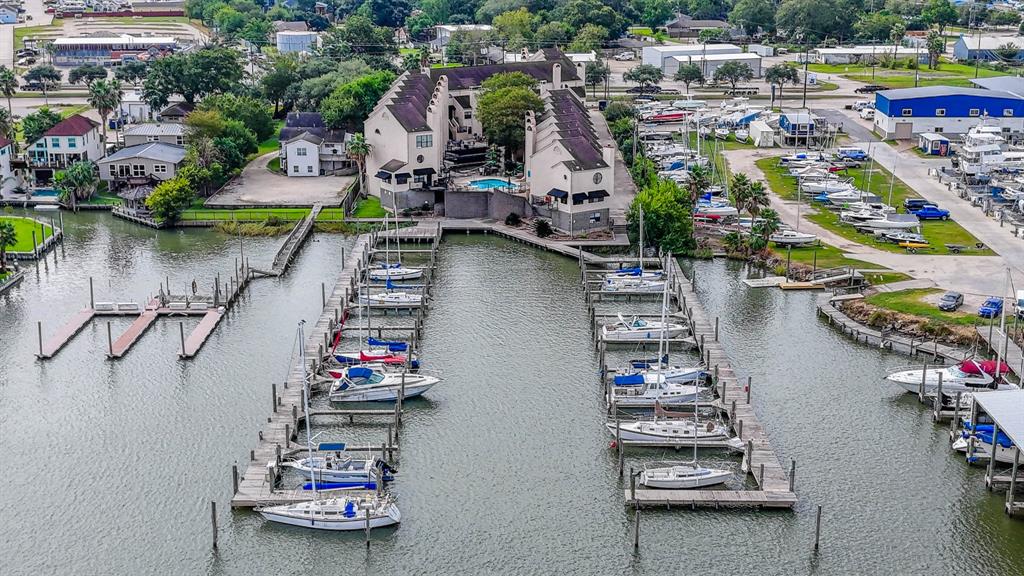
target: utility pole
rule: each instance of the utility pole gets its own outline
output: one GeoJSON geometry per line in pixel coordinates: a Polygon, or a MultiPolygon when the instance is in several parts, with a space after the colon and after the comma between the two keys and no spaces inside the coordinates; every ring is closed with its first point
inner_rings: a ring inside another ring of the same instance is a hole
{"type": "Polygon", "coordinates": [[[803,87],[802,108],[807,109],[806,100],[807,96],[808,76],[808,70],[809,66],[808,57],[808,46],[809,46],[806,42],[804,45],[804,78],[803,87]]]}

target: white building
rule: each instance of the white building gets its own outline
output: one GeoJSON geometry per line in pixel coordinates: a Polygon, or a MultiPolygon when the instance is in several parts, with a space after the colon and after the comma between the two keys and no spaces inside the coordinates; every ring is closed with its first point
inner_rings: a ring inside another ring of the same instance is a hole
{"type": "Polygon", "coordinates": [[[430,43],[432,51],[442,51],[448,44],[452,35],[456,32],[473,32],[484,33],[492,31],[493,27],[489,25],[477,24],[462,24],[458,25],[450,24],[439,24],[434,27],[435,33],[435,37],[430,43]]]}
{"type": "Polygon", "coordinates": [[[179,146],[184,146],[186,142],[186,133],[184,124],[178,123],[145,123],[125,128],[123,138],[125,146],[133,146],[146,143],[157,142],[179,146]]]}
{"type": "Polygon", "coordinates": [[[280,149],[279,153],[281,170],[291,177],[325,176],[349,173],[354,170],[354,162],[347,154],[347,143],[351,136],[344,131],[327,128],[320,113],[300,112],[289,113],[279,135],[280,149]]]}
{"type": "Polygon", "coordinates": [[[126,186],[146,184],[156,181],[165,181],[174,178],[186,155],[185,147],[159,142],[149,142],[124,148],[98,161],[100,179],[111,183],[110,189],[126,186]]]}
{"type": "Polygon", "coordinates": [[[526,178],[535,201],[539,200],[547,204],[554,227],[572,233],[593,228],[606,228],[609,224],[609,211],[606,201],[614,189],[615,147],[600,143],[585,106],[570,89],[550,90],[545,95],[545,111],[538,116],[528,113],[526,122],[525,161],[526,178]]]}
{"type": "Polygon", "coordinates": [[[819,48],[809,51],[809,58],[811,62],[826,64],[870,64],[887,58],[892,59],[895,53],[896,59],[915,58],[923,62],[927,62],[928,54],[926,49],[889,45],[859,45],[855,46],[831,48],[819,48]]]}
{"type": "Polygon", "coordinates": [[[275,36],[277,49],[281,53],[309,53],[319,45],[319,34],[314,31],[303,31],[285,30],[277,32],[275,36]]]}
{"type": "Polygon", "coordinates": [[[48,46],[55,65],[107,64],[135,59],[141,54],[153,55],[172,52],[177,49],[178,43],[174,37],[136,36],[125,34],[110,36],[63,37],[56,39],[48,46]]]}
{"type": "Polygon", "coordinates": [[[55,125],[28,148],[27,152],[29,163],[35,174],[37,182],[50,180],[55,170],[65,168],[78,161],[85,160],[97,161],[104,156],[104,147],[97,122],[75,113],[55,125]]]}
{"type": "Polygon", "coordinates": [[[123,121],[130,123],[146,122],[151,120],[153,115],[151,106],[146,101],[140,92],[132,90],[124,93],[121,100],[120,107],[120,114],[123,121]]]}
{"type": "Polygon", "coordinates": [[[739,54],[744,51],[738,46],[731,44],[691,44],[689,45],[677,45],[645,46],[642,51],[642,64],[652,65],[665,71],[665,61],[673,56],[719,54],[739,54]]]}
{"type": "Polygon", "coordinates": [[[11,164],[11,159],[15,152],[14,142],[0,136],[0,191],[6,193],[22,185],[22,179],[14,173],[11,164]]]}
{"type": "Polygon", "coordinates": [[[716,69],[727,62],[742,62],[747,64],[751,69],[756,79],[762,76],[761,59],[759,55],[751,53],[729,53],[731,54],[683,55],[678,55],[667,58],[664,64],[663,72],[667,78],[672,78],[681,66],[692,64],[699,66],[705,78],[710,82],[716,69]]]}

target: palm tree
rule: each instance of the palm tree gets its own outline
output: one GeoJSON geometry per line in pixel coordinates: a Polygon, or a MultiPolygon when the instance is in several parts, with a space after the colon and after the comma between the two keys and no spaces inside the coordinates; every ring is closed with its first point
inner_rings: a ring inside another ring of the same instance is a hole
{"type": "Polygon", "coordinates": [[[0,273],[7,273],[7,248],[15,245],[17,241],[17,233],[12,222],[0,222],[0,273]]]}
{"type": "Polygon", "coordinates": [[[722,240],[724,248],[730,253],[743,253],[747,247],[747,245],[742,235],[737,232],[730,232],[724,236],[722,240]]]}
{"type": "Polygon", "coordinates": [[[97,110],[102,119],[103,137],[104,145],[106,145],[107,139],[107,118],[114,110],[119,108],[121,103],[122,93],[120,83],[117,79],[108,80],[103,79],[92,82],[88,87],[88,103],[97,110]]]}
{"type": "Polygon", "coordinates": [[[690,194],[691,209],[695,206],[700,198],[711,185],[711,179],[709,171],[705,168],[701,166],[695,166],[690,171],[690,175],[687,184],[687,188],[690,194]]]}
{"type": "Polygon", "coordinates": [[[8,110],[0,109],[0,135],[13,141],[16,130],[14,121],[8,110]]]}
{"type": "Polygon", "coordinates": [[[359,189],[361,195],[366,196],[366,189],[364,184],[365,176],[365,160],[372,148],[365,139],[365,136],[361,133],[355,133],[347,145],[347,153],[357,164],[359,172],[359,189]]]}
{"type": "Polygon", "coordinates": [[[764,186],[764,182],[753,182],[750,186],[746,207],[747,211],[755,218],[759,216],[763,209],[767,208],[770,204],[770,199],[767,191],[764,186]]]}
{"type": "Polygon", "coordinates": [[[8,113],[12,115],[13,114],[12,110],[11,99],[18,89],[18,82],[16,76],[13,71],[5,66],[0,65],[0,93],[7,99],[8,107],[8,113]]]}
{"type": "Polygon", "coordinates": [[[781,226],[781,221],[778,214],[774,209],[766,208],[760,212],[760,219],[753,228],[753,232],[756,233],[758,240],[758,245],[757,249],[763,249],[768,243],[770,236],[778,232],[781,226]]]}
{"type": "Polygon", "coordinates": [[[734,175],[731,186],[730,193],[732,197],[733,203],[738,211],[748,210],[751,188],[751,182],[747,176],[743,173],[739,173],[734,175]]]}
{"type": "Polygon", "coordinates": [[[79,199],[86,200],[95,192],[98,182],[95,164],[88,160],[74,162],[65,170],[57,173],[53,179],[53,185],[58,190],[60,200],[70,205],[72,211],[77,211],[77,203],[79,199]]]}

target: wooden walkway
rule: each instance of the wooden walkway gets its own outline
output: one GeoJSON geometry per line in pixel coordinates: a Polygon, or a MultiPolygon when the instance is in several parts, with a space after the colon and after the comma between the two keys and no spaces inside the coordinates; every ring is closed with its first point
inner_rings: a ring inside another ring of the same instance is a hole
{"type": "Polygon", "coordinates": [[[254,273],[266,276],[279,276],[283,275],[300,248],[313,230],[316,220],[323,208],[322,204],[314,204],[310,213],[303,217],[292,229],[274,258],[271,269],[267,271],[253,269],[254,273]]]}
{"type": "MultiPolygon", "coordinates": [[[[274,409],[259,433],[257,444],[251,455],[251,459],[238,481],[236,491],[231,501],[232,507],[252,507],[262,504],[280,504],[310,499],[310,494],[289,490],[274,490],[276,469],[268,468],[267,463],[276,461],[280,451],[290,446],[290,437],[298,421],[298,414],[302,412],[303,381],[301,368],[295,364],[282,388],[275,384],[274,409]]],[[[317,360],[325,341],[334,328],[353,292],[352,288],[363,272],[364,264],[368,259],[371,245],[370,235],[360,235],[352,249],[346,252],[346,258],[333,290],[326,300],[326,305],[316,323],[306,327],[306,363],[317,360]]]]}
{"type": "Polygon", "coordinates": [[[159,315],[157,309],[147,309],[138,316],[126,330],[122,335],[112,342],[107,354],[108,358],[119,358],[123,357],[149,327],[155,322],[159,315]]]}
{"type": "Polygon", "coordinates": [[[41,359],[47,359],[51,358],[58,352],[76,335],[84,328],[95,315],[95,311],[91,308],[81,310],[77,313],[48,340],[44,343],[42,339],[42,326],[40,322],[38,326],[39,334],[39,350],[36,356],[41,359]]]}
{"type": "Polygon", "coordinates": [[[1005,342],[1006,348],[1006,353],[1002,360],[1007,363],[1012,371],[1020,378],[1024,381],[1024,351],[1011,339],[1004,341],[1004,332],[997,326],[993,326],[991,340],[989,336],[989,328],[986,326],[978,326],[976,329],[980,337],[987,343],[993,354],[998,352],[1001,356],[1005,342]]]}
{"type": "Polygon", "coordinates": [[[220,310],[209,310],[203,317],[184,342],[183,350],[179,352],[179,357],[184,358],[189,358],[194,357],[224,316],[224,313],[220,310]]]}
{"type": "Polygon", "coordinates": [[[739,382],[724,348],[717,338],[717,319],[709,317],[701,305],[691,280],[687,280],[675,259],[666,259],[666,270],[670,267],[673,280],[671,290],[676,300],[688,315],[692,335],[697,339],[702,359],[709,372],[716,374],[714,389],[732,428],[744,446],[742,470],[752,475],[759,490],[669,490],[625,489],[626,503],[635,507],[676,505],[717,507],[724,505],[792,508],[796,502],[792,479],[783,470],[756,415],[747,393],[739,382]]]}

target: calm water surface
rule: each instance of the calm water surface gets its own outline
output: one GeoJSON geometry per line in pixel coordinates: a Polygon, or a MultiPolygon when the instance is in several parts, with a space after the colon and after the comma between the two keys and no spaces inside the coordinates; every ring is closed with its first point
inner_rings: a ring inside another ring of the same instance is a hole
{"type": "MultiPolygon", "coordinates": [[[[345,237],[317,234],[284,279],[257,281],[193,361],[177,360],[178,321],[160,320],[122,361],[105,360],[106,326],[95,321],[54,359],[41,365],[34,358],[36,321],[43,320],[46,335],[88,302],[88,276],[97,278],[97,300],[144,300],[169,275],[174,288],[228,274],[239,251],[238,240],[212,231],[155,232],[99,215],[67,216],[67,249],[0,303],[0,467],[5,471],[0,497],[0,548],[5,574],[659,574],[685,565],[680,573],[789,574],[1024,573],[1024,524],[1010,521],[1001,512],[1001,498],[983,490],[981,469],[970,469],[948,450],[943,430],[932,425],[926,411],[878,378],[907,359],[851,343],[815,319],[812,295],[746,288],[736,263],[697,262],[697,288],[710,312],[723,318],[722,333],[740,377],[753,376],[755,406],[782,461],[798,460],[797,511],[649,511],[643,515],[641,552],[631,553],[632,515],[622,505],[622,488],[604,422],[598,372],[575,262],[491,237],[451,236],[442,244],[434,305],[428,317],[421,351],[427,365],[444,373],[445,380],[408,411],[402,434],[401,472],[394,486],[405,519],[399,529],[375,532],[369,553],[360,534],[324,534],[268,524],[249,511],[228,511],[231,463],[244,464],[269,404],[270,382],[283,380],[291,354],[296,321],[319,314],[319,283],[333,283],[345,237]],[[222,506],[220,551],[210,552],[209,500],[222,506]],[[825,506],[821,555],[810,553],[816,504],[825,506]]],[[[381,426],[323,421],[316,427],[334,440],[380,442],[381,426]]],[[[245,239],[244,249],[254,266],[269,263],[281,239],[245,239]]],[[[629,464],[672,454],[635,452],[629,464]]],[[[735,466],[739,459],[710,455],[724,465],[735,466]]],[[[129,322],[117,320],[115,334],[129,322]]]]}

